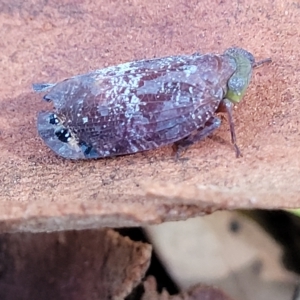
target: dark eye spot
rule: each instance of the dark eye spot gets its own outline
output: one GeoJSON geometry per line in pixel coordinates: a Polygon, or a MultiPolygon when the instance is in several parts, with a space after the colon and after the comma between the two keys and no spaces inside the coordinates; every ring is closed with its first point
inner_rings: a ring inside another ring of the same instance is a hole
{"type": "Polygon", "coordinates": [[[55,131],[55,135],[57,136],[59,140],[65,143],[68,143],[70,141],[71,135],[68,129],[64,128],[60,128],[59,130],[55,131]]]}
{"type": "Polygon", "coordinates": [[[229,224],[229,230],[233,233],[238,233],[241,229],[241,224],[236,220],[232,220],[229,224]]]}
{"type": "Polygon", "coordinates": [[[52,114],[49,119],[49,123],[54,125],[59,123],[59,121],[55,114],[52,114]]]}
{"type": "Polygon", "coordinates": [[[91,146],[84,142],[79,142],[79,146],[80,146],[84,154],[87,158],[95,158],[99,157],[99,155],[95,149],[91,146]]]}

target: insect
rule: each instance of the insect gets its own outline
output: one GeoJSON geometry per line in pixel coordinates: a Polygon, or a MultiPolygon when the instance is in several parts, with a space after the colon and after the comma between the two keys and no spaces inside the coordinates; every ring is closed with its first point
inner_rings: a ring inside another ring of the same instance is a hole
{"type": "Polygon", "coordinates": [[[146,60],[134,61],[98,70],[82,75],[75,76],[55,84],[34,84],[33,89],[38,92],[48,91],[43,100],[54,102],[54,112],[42,112],[38,113],[37,126],[39,134],[46,144],[58,155],[70,159],[90,159],[117,156],[153,149],[166,145],[175,143],[179,146],[185,146],[205,138],[220,126],[221,120],[216,116],[216,112],[227,112],[232,142],[235,148],[236,155],[240,157],[240,151],[237,145],[232,114],[233,104],[240,102],[250,81],[252,69],[270,59],[256,63],[252,54],[241,48],[229,48],[222,55],[212,54],[199,54],[175,56],[146,60]]]}

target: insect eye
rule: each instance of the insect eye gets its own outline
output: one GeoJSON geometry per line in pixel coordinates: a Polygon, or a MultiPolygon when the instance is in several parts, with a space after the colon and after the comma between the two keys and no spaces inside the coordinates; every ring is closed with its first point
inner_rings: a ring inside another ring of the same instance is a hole
{"type": "Polygon", "coordinates": [[[249,52],[243,49],[239,48],[233,48],[229,48],[223,53],[233,57],[234,58],[240,60],[240,59],[247,60],[249,61],[252,66],[255,62],[255,59],[253,55],[249,52]]]}
{"type": "Polygon", "coordinates": [[[230,78],[228,82],[228,88],[234,92],[234,93],[239,94],[244,90],[248,83],[247,82],[244,78],[240,77],[238,77],[234,76],[230,78]]]}
{"type": "Polygon", "coordinates": [[[60,128],[59,129],[55,131],[55,135],[57,136],[59,140],[65,143],[68,143],[71,139],[71,135],[68,129],[62,127],[60,128]]]}

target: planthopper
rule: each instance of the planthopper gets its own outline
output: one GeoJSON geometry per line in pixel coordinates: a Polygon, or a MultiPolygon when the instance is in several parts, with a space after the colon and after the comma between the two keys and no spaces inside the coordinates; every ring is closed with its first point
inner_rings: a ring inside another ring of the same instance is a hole
{"type": "Polygon", "coordinates": [[[54,84],[34,84],[33,89],[38,92],[47,92],[43,99],[53,102],[54,107],[53,112],[42,112],[38,113],[37,126],[39,134],[47,146],[53,150],[57,155],[70,159],[88,159],[109,157],[134,153],[152,149],[171,144],[183,147],[204,139],[220,126],[221,121],[215,114],[219,112],[227,112],[232,142],[237,156],[241,155],[237,145],[232,112],[233,105],[240,102],[244,95],[251,78],[252,68],[270,60],[270,58],[256,63],[252,54],[242,48],[229,48],[222,54],[200,54],[171,56],[146,60],[139,60],[97,70],[86,74],[75,76],[54,84]]]}

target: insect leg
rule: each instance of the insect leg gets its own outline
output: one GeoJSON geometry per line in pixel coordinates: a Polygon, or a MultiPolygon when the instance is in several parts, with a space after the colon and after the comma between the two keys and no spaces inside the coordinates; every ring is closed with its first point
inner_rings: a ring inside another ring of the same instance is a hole
{"type": "Polygon", "coordinates": [[[208,136],[221,125],[221,120],[217,117],[211,117],[205,124],[205,125],[197,129],[196,131],[185,138],[178,141],[174,143],[173,149],[176,151],[176,155],[179,156],[182,151],[183,150],[194,143],[202,140],[208,136]]]}
{"type": "Polygon", "coordinates": [[[233,105],[231,101],[225,98],[225,99],[222,100],[217,110],[217,112],[226,112],[228,117],[229,127],[230,125],[231,140],[236,152],[236,156],[237,158],[242,156],[241,152],[238,147],[236,141],[236,137],[234,125],[233,116],[232,111],[233,105]]]}

